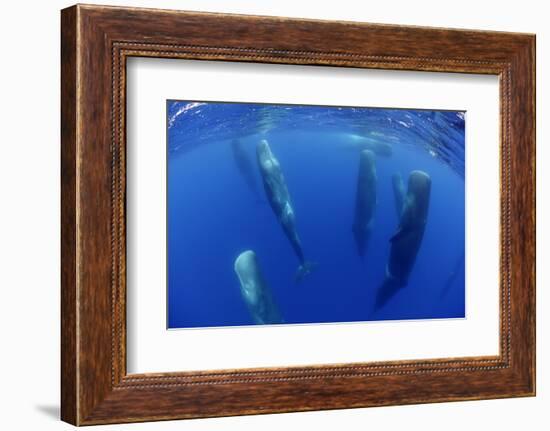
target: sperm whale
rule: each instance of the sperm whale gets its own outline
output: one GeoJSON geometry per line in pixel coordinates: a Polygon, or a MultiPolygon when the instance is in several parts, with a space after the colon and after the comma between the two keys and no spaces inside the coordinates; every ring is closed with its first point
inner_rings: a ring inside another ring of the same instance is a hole
{"type": "Polygon", "coordinates": [[[239,279],[241,295],[255,324],[276,324],[283,323],[283,319],[269,287],[264,278],[257,260],[256,254],[251,250],[246,250],[237,257],[234,263],[234,269],[239,279]]]}
{"type": "Polygon", "coordinates": [[[376,193],[377,177],[376,173],[375,156],[373,152],[369,150],[364,150],[360,153],[359,162],[359,168],[357,184],[353,228],[352,228],[359,256],[364,257],[366,249],[372,230],[377,199],[376,193]]]}
{"type": "Polygon", "coordinates": [[[341,145],[342,149],[357,150],[370,150],[378,156],[385,157],[391,157],[393,154],[393,146],[387,142],[387,138],[373,137],[354,134],[346,134],[346,142],[341,145]]]}
{"type": "Polygon", "coordinates": [[[386,269],[386,275],[381,287],[378,291],[375,308],[379,309],[400,289],[407,285],[410,274],[414,266],[418,252],[422,243],[428,216],[431,186],[431,179],[427,173],[420,171],[412,171],[409,177],[407,193],[404,200],[399,225],[397,231],[390,239],[391,245],[390,255],[386,269]]]}
{"type": "Polygon", "coordinates": [[[295,281],[298,282],[302,280],[305,275],[309,274],[315,265],[311,262],[306,261],[299,237],[296,228],[295,215],[286,183],[278,160],[273,154],[267,141],[262,139],[257,146],[257,158],[260,169],[266,195],[272,209],[299,260],[299,266],[295,276],[295,281]]]}
{"type": "Polygon", "coordinates": [[[243,142],[241,139],[234,139],[231,143],[232,154],[236,165],[242,177],[251,193],[255,196],[256,200],[260,202],[260,196],[257,184],[256,175],[256,171],[257,169],[254,163],[249,157],[243,142]]]}
{"type": "Polygon", "coordinates": [[[392,183],[396,210],[398,221],[401,217],[406,194],[404,183],[401,174],[395,173],[392,177],[392,183]]]}

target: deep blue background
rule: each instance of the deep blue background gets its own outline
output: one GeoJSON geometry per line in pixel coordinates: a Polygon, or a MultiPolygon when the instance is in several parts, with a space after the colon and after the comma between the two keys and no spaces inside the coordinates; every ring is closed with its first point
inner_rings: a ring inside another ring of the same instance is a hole
{"type": "Polygon", "coordinates": [[[287,323],[348,322],[352,321],[465,317],[464,248],[465,225],[464,182],[464,116],[461,112],[216,103],[205,104],[168,101],[168,328],[243,325],[253,324],[240,294],[239,283],[233,268],[235,258],[247,248],[255,251],[265,277],[287,323]],[[376,293],[383,279],[390,246],[389,239],[398,227],[391,180],[392,173],[401,172],[406,185],[410,170],[425,170],[432,178],[431,202],[424,239],[408,284],[380,310],[373,310],[376,293]],[[283,170],[295,211],[298,231],[307,260],[318,262],[318,267],[298,285],[293,280],[298,263],[290,245],[265,198],[259,172],[255,168],[256,190],[250,190],[235,163],[230,143],[235,138],[241,138],[251,162],[256,168],[255,144],[261,139],[267,139],[283,170]],[[373,232],[364,261],[358,257],[352,233],[359,150],[353,147],[354,134],[393,144],[393,157],[377,157],[378,199],[373,232]]]}

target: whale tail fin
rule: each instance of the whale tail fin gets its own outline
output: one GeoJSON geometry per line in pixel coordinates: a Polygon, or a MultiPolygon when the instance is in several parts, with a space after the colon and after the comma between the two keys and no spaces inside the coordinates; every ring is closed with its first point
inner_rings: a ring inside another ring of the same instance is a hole
{"type": "Polygon", "coordinates": [[[314,269],[319,265],[315,262],[313,262],[305,261],[304,263],[299,266],[297,272],[296,270],[295,278],[295,282],[298,283],[302,281],[304,277],[310,273],[314,269]]]}
{"type": "Polygon", "coordinates": [[[386,267],[386,276],[384,280],[377,293],[374,308],[375,311],[381,308],[402,288],[407,285],[407,281],[405,280],[394,277],[389,271],[386,267]]]}

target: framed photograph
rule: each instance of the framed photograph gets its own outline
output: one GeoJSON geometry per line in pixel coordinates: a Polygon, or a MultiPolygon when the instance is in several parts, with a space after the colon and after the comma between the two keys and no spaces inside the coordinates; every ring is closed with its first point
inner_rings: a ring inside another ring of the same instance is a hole
{"type": "Polygon", "coordinates": [[[82,425],[528,396],[535,395],[535,35],[523,34],[81,5],[62,10],[62,153],[62,361],[61,416],[65,422],[82,425]]]}

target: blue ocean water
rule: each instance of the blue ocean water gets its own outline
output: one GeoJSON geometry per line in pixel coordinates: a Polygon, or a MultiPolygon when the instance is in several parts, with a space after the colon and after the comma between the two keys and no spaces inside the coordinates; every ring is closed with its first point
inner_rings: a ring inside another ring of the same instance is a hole
{"type": "Polygon", "coordinates": [[[465,317],[464,249],[465,245],[465,117],[463,112],[422,110],[174,101],[167,101],[168,167],[168,328],[252,325],[254,321],[241,292],[240,283],[234,268],[235,259],[245,250],[253,250],[268,288],[286,324],[446,318],[465,317]],[[422,170],[431,177],[430,203],[424,234],[414,265],[406,284],[395,291],[381,307],[376,304],[377,295],[385,279],[392,238],[400,225],[392,184],[392,175],[401,173],[406,188],[410,171],[422,170]],[[257,161],[256,146],[265,139],[279,163],[290,195],[298,234],[306,259],[316,263],[316,267],[297,284],[295,275],[299,262],[268,201],[257,161]],[[371,233],[363,259],[358,255],[352,228],[355,211],[360,152],[366,147],[373,148],[383,148],[376,156],[376,202],[371,233]]]}

